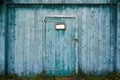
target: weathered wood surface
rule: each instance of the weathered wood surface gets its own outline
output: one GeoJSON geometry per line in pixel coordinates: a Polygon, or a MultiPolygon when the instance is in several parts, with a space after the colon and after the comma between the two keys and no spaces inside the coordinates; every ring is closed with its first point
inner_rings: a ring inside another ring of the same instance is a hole
{"type": "Polygon", "coordinates": [[[4,5],[0,5],[0,75],[3,75],[5,70],[5,10],[4,5]]]}
{"type": "Polygon", "coordinates": [[[46,3],[47,4],[54,3],[52,4],[57,3],[64,3],[69,4],[70,3],[74,4],[83,3],[110,3],[111,2],[116,3],[118,1],[116,0],[6,0],[7,2],[14,3],[46,3]]]}
{"type": "Polygon", "coordinates": [[[40,7],[36,8],[32,7],[26,8],[28,7],[23,7],[21,8],[17,8],[9,9],[8,12],[9,13],[8,18],[9,19],[8,24],[8,50],[7,48],[8,54],[8,58],[7,56],[8,64],[8,72],[10,73],[14,73],[14,72],[19,74],[20,75],[24,75],[28,74],[29,75],[33,75],[34,73],[38,74],[43,70],[42,63],[43,58],[42,57],[42,21],[41,23],[42,17],[42,12],[40,7]]]}
{"type": "Polygon", "coordinates": [[[83,28],[79,27],[81,31],[79,31],[79,39],[81,39],[81,41],[79,45],[79,50],[82,50],[78,52],[80,53],[79,60],[80,68],[86,72],[95,72],[99,74],[100,72],[104,73],[108,71],[113,71],[114,67],[113,68],[114,63],[115,45],[115,28],[116,23],[114,23],[114,19],[116,22],[116,16],[114,16],[112,15],[117,13],[116,12],[112,10],[114,9],[115,11],[116,7],[110,8],[107,6],[101,6],[97,7],[97,6],[95,7],[90,7],[88,8],[84,7],[82,12],[80,13],[81,15],[81,17],[79,17],[79,22],[80,20],[79,26],[83,26],[81,27],[83,28]],[[81,18],[82,16],[82,20],[81,18]]]}
{"type": "Polygon", "coordinates": [[[117,66],[117,71],[120,72],[120,3],[118,3],[117,14],[118,18],[117,16],[117,56],[116,54],[117,58],[117,64],[116,68],[117,66]]]}
{"type": "MultiPolygon", "coordinates": [[[[115,40],[116,26],[117,20],[116,9],[117,9],[115,5],[111,7],[112,6],[106,5],[81,5],[83,6],[77,5],[44,5],[28,6],[30,5],[22,6],[14,6],[10,5],[8,9],[8,44],[7,42],[8,46],[7,52],[8,56],[7,58],[8,62],[8,72],[11,73],[16,73],[20,75],[30,75],[40,73],[45,68],[45,64],[44,63],[46,59],[45,54],[46,51],[44,43],[45,39],[45,31],[44,29],[45,25],[44,20],[46,16],[61,15],[67,16],[72,15],[78,18],[75,26],[77,26],[78,27],[77,32],[79,41],[78,44],[78,64],[79,70],[83,70],[84,72],[89,73],[93,72],[97,74],[101,74],[113,71],[115,68],[116,61],[115,52],[115,48],[116,42],[115,44],[116,38],[115,40]]],[[[60,56],[63,58],[65,57],[60,56]]],[[[58,47],[57,44],[56,47],[58,47]]],[[[50,57],[53,58],[55,57],[50,57]]]]}
{"type": "Polygon", "coordinates": [[[45,20],[45,27],[46,31],[45,38],[46,39],[45,42],[46,43],[45,46],[45,53],[46,51],[44,61],[45,65],[44,65],[47,72],[47,74],[54,75],[61,75],[66,76],[64,75],[69,75],[74,71],[76,70],[76,54],[74,48],[75,50],[75,43],[73,39],[75,38],[76,27],[75,26],[76,22],[75,21],[75,17],[66,17],[62,18],[58,17],[60,18],[52,17],[46,17],[45,20]],[[55,30],[55,25],[59,23],[61,23],[65,24],[66,29],[64,30],[55,30]]]}

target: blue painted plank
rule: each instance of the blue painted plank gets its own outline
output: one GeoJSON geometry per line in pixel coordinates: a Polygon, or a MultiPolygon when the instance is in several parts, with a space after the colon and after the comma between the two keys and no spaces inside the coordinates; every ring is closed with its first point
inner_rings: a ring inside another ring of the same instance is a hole
{"type": "Polygon", "coordinates": [[[116,60],[117,62],[116,66],[117,65],[116,67],[116,71],[120,72],[120,3],[118,3],[117,8],[117,54],[116,52],[117,56],[116,54],[117,58],[116,60]]]}
{"type": "MultiPolygon", "coordinates": [[[[80,47],[82,48],[79,48],[80,52],[79,51],[80,56],[79,57],[80,63],[79,64],[81,65],[80,70],[83,70],[83,72],[86,72],[86,67],[87,69],[86,62],[86,58],[85,54],[86,56],[87,42],[86,38],[87,36],[87,32],[86,34],[87,26],[86,28],[87,15],[84,13],[87,13],[87,9],[85,6],[82,11],[81,10],[81,9],[78,10],[82,12],[80,13],[82,13],[80,17],[79,16],[79,20],[81,20],[81,26],[84,26],[82,27],[79,26],[79,28],[78,26],[79,30],[82,30],[78,32],[82,32],[78,35],[79,37],[79,41],[81,38],[81,41],[79,42],[79,46],[81,42],[81,46],[80,47]]],[[[79,25],[80,25],[80,24],[79,23],[79,25]]]]}
{"type": "Polygon", "coordinates": [[[7,41],[7,45],[5,45],[10,47],[7,47],[7,58],[6,59],[7,59],[7,65],[9,65],[9,66],[7,66],[7,70],[9,74],[11,74],[14,73],[14,59],[16,58],[14,56],[15,56],[14,53],[15,53],[15,45],[13,41],[15,40],[15,29],[14,29],[14,20],[16,20],[14,19],[15,18],[15,14],[14,14],[15,10],[12,10],[10,11],[10,10],[7,11],[10,13],[10,14],[8,14],[8,19],[10,19],[11,21],[8,21],[8,25],[11,27],[8,27],[7,31],[8,33],[7,33],[7,37],[9,38],[7,40],[9,40],[7,41]],[[8,41],[10,41],[11,43],[8,42],[8,41]],[[10,15],[11,14],[11,15],[10,15]],[[10,66],[10,67],[9,67],[10,66]]]}
{"type": "Polygon", "coordinates": [[[5,69],[5,13],[4,15],[5,11],[5,5],[1,4],[0,5],[0,76],[3,75],[4,75],[5,69]]]}
{"type": "Polygon", "coordinates": [[[62,3],[60,4],[66,3],[67,4],[72,3],[72,4],[85,3],[108,3],[112,2],[116,3],[118,1],[116,0],[6,0],[7,2],[14,3],[29,3],[27,4],[34,3],[40,3],[51,4],[55,4],[62,3]]]}

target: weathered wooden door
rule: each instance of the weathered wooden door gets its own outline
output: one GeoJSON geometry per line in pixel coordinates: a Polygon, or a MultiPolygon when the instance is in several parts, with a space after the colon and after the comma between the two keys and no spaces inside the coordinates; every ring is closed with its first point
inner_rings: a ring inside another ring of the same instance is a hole
{"type": "Polygon", "coordinates": [[[76,69],[76,50],[75,52],[76,45],[76,41],[74,40],[76,31],[76,24],[75,17],[46,17],[45,20],[45,53],[44,66],[47,73],[47,74],[58,75],[68,75],[75,71],[76,69]]]}

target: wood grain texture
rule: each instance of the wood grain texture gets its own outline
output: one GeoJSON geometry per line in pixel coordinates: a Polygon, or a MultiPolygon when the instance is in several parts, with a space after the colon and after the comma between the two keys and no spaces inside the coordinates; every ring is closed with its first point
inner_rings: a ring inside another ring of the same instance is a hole
{"type": "Polygon", "coordinates": [[[0,5],[0,75],[3,75],[5,71],[5,5],[0,5]]]}
{"type": "Polygon", "coordinates": [[[120,3],[118,3],[117,10],[117,17],[118,15],[117,20],[117,61],[116,59],[117,63],[117,67],[116,65],[117,68],[117,71],[120,72],[120,3]]]}
{"type": "MultiPolygon", "coordinates": [[[[19,8],[20,7],[16,8],[9,8],[8,13],[9,11],[8,20],[9,18],[8,25],[9,23],[8,30],[8,46],[9,46],[7,50],[8,50],[8,55],[7,59],[8,63],[8,72],[9,74],[16,73],[20,75],[33,75],[35,73],[37,74],[41,72],[42,68],[42,28],[41,19],[40,14],[41,16],[41,11],[39,10],[36,12],[34,7],[31,9],[27,7],[19,8]],[[39,15],[39,19],[38,17],[39,15]]],[[[40,10],[40,7],[39,8],[40,10]]],[[[37,7],[36,9],[37,10],[37,7]]]]}
{"type": "MultiPolygon", "coordinates": [[[[111,6],[107,5],[32,5],[34,6],[25,5],[19,6],[15,5],[11,5],[8,9],[8,54],[7,52],[8,56],[7,58],[8,62],[8,71],[10,74],[15,72],[17,74],[21,76],[22,74],[24,75],[28,75],[32,76],[33,74],[42,73],[40,72],[46,68],[59,68],[60,64],[62,69],[69,69],[73,68],[67,66],[72,64],[66,61],[72,60],[69,57],[74,55],[68,55],[69,51],[67,49],[69,48],[71,51],[71,48],[66,46],[69,44],[71,45],[72,43],[65,41],[65,42],[61,40],[61,44],[56,44],[60,37],[64,38],[63,37],[63,32],[57,33],[59,32],[51,31],[54,30],[48,26],[50,25],[54,25],[54,23],[48,21],[50,20],[57,21],[57,20],[53,18],[47,19],[47,24],[45,24],[45,20],[44,19],[49,16],[53,16],[57,15],[62,16],[71,16],[71,15],[76,17],[76,21],[75,25],[78,29],[77,28],[78,40],[79,40],[78,45],[78,64],[79,70],[81,70],[87,73],[104,74],[108,72],[112,72],[115,68],[116,60],[115,52],[116,40],[115,36],[116,34],[116,26],[117,20],[116,5],[111,6]],[[68,53],[64,54],[66,53],[59,55],[62,51],[68,53]],[[59,48],[58,52],[56,49],[59,48]],[[44,30],[45,26],[47,26],[46,29],[45,28],[44,30]],[[58,57],[56,59],[56,56],[60,56],[58,57]],[[50,55],[52,54],[53,56],[50,55]],[[64,65],[62,64],[65,63],[64,65]]],[[[47,74],[55,74],[55,70],[51,72],[47,74]]],[[[71,24],[72,20],[71,22],[69,19],[67,24],[71,24]]],[[[70,33],[74,32],[72,28],[70,33]]],[[[118,57],[116,61],[119,61],[118,57]]],[[[67,19],[65,19],[66,23],[67,19]]],[[[118,65],[117,65],[119,68],[119,63],[118,65]]],[[[58,74],[55,75],[59,75],[59,72],[58,74]]],[[[66,37],[65,40],[67,40],[66,37]]]]}
{"type": "Polygon", "coordinates": [[[14,3],[29,3],[27,4],[32,3],[39,3],[52,4],[56,4],[61,3],[70,4],[68,3],[72,4],[85,3],[110,3],[111,2],[116,3],[118,1],[116,0],[6,0],[7,2],[14,3]]]}
{"type": "Polygon", "coordinates": [[[76,68],[75,66],[76,62],[76,58],[75,58],[76,56],[74,48],[75,46],[73,39],[75,38],[75,27],[76,29],[75,25],[76,21],[75,23],[75,18],[73,17],[66,17],[62,18],[56,17],[58,18],[54,17],[48,17],[50,18],[46,18],[45,21],[46,27],[45,25],[46,33],[46,41],[45,48],[46,46],[45,61],[45,70],[46,70],[48,74],[53,75],[63,75],[63,76],[71,74],[71,73],[77,69],[74,68],[76,68]],[[63,23],[63,21],[66,27],[66,29],[64,30],[55,30],[55,25],[58,23],[63,23]]]}

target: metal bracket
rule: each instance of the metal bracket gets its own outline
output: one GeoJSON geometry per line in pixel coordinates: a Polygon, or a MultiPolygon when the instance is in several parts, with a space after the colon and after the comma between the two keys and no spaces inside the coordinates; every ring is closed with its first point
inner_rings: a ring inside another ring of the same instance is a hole
{"type": "Polygon", "coordinates": [[[76,41],[74,42],[78,42],[78,39],[76,38],[72,40],[76,41]]]}

